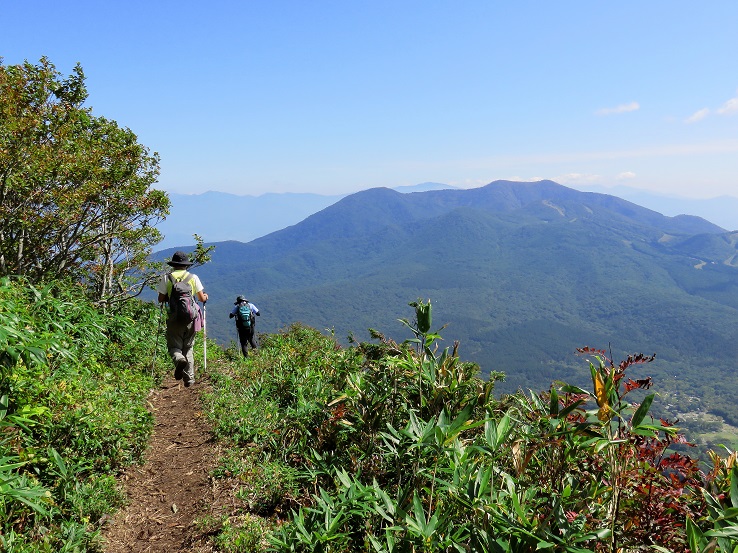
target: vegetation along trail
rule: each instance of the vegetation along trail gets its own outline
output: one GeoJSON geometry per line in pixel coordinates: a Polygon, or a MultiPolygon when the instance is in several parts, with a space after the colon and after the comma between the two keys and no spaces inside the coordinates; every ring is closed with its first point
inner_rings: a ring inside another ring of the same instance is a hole
{"type": "Polygon", "coordinates": [[[105,533],[108,553],[197,551],[210,551],[196,546],[202,539],[194,523],[198,516],[213,505],[215,490],[210,484],[209,475],[217,458],[211,434],[203,415],[199,398],[200,392],[208,385],[204,379],[192,388],[186,388],[171,376],[163,381],[159,389],[153,390],[149,399],[149,407],[155,416],[155,426],[144,464],[131,466],[123,477],[129,506],[118,512],[105,533]]]}

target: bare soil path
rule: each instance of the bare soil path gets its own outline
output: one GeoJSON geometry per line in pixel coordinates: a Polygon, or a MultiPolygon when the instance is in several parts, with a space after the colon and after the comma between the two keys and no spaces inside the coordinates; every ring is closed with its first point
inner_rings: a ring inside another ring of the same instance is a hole
{"type": "Polygon", "coordinates": [[[188,389],[170,376],[149,396],[149,407],[155,417],[155,426],[144,464],[130,467],[122,478],[128,499],[128,507],[118,512],[104,531],[107,553],[206,552],[213,550],[207,543],[207,537],[195,524],[197,519],[210,511],[215,500],[216,491],[210,481],[209,474],[218,458],[216,445],[202,411],[199,394],[209,386],[206,380],[201,380],[188,389]]]}

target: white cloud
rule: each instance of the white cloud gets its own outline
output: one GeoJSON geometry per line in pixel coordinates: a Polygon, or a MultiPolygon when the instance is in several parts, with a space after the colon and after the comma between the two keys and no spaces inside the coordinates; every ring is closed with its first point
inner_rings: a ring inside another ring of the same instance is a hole
{"type": "Polygon", "coordinates": [[[693,114],[684,121],[687,123],[695,123],[705,118],[710,112],[709,108],[704,108],[699,110],[693,114]]]}
{"type": "Polygon", "coordinates": [[[452,180],[448,181],[449,185],[464,189],[476,188],[484,186],[490,183],[492,181],[488,179],[471,179],[467,178],[462,180],[452,180]]]}
{"type": "Polygon", "coordinates": [[[601,175],[591,174],[569,173],[550,179],[556,182],[563,184],[587,184],[598,183],[601,179],[601,175]]]}
{"type": "Polygon", "coordinates": [[[626,171],[621,173],[616,176],[616,180],[625,180],[632,179],[636,177],[635,173],[630,171],[626,171]]]}
{"type": "Polygon", "coordinates": [[[622,104],[615,107],[609,108],[603,108],[595,112],[599,115],[607,115],[623,113],[634,111],[640,109],[639,103],[635,101],[627,104],[622,104]]]}
{"type": "Polygon", "coordinates": [[[732,98],[725,102],[723,106],[717,110],[717,113],[723,115],[728,115],[738,113],[738,95],[737,97],[732,98]]]}

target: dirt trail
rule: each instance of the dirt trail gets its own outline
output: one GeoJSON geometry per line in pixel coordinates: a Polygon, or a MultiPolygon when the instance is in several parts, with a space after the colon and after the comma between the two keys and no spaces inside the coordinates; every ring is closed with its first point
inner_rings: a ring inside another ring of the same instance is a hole
{"type": "Polygon", "coordinates": [[[154,431],[143,466],[131,466],[122,478],[129,501],[128,507],[117,513],[104,531],[107,553],[206,552],[213,550],[207,544],[207,537],[195,525],[195,520],[211,510],[216,493],[209,479],[209,473],[217,459],[216,447],[201,408],[199,395],[209,384],[202,380],[188,389],[170,377],[149,396],[150,409],[155,417],[154,431]]]}

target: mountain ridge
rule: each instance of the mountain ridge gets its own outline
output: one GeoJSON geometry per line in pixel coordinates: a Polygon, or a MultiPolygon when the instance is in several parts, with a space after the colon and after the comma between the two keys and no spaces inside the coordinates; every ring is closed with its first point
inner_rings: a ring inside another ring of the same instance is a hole
{"type": "MultiPolygon", "coordinates": [[[[181,247],[194,244],[194,228],[208,243],[235,240],[246,242],[298,223],[313,214],[347,196],[347,194],[327,195],[308,193],[267,193],[259,195],[241,195],[210,190],[200,194],[169,193],[171,203],[170,214],[156,226],[163,235],[163,241],[157,246],[159,250],[181,247]]],[[[410,186],[400,186],[393,189],[404,194],[440,189],[453,189],[454,187],[439,183],[426,182],[410,186]]]]}
{"type": "MultiPolygon", "coordinates": [[[[325,195],[305,193],[267,193],[256,196],[211,191],[200,194],[170,194],[171,208],[169,216],[157,226],[165,237],[158,246],[159,250],[194,244],[193,225],[199,229],[198,233],[208,242],[235,240],[246,242],[300,222],[309,216],[336,202],[347,195],[325,195]],[[249,213],[248,223],[238,224],[238,213],[249,213]]],[[[738,228],[738,198],[729,196],[709,199],[690,199],[650,193],[642,190],[620,186],[615,188],[591,187],[590,192],[616,197],[671,217],[698,216],[726,229],[738,228]]],[[[460,188],[440,183],[428,182],[410,186],[396,186],[393,190],[406,194],[437,190],[465,190],[460,188]]]]}
{"type": "Polygon", "coordinates": [[[689,198],[665,194],[660,194],[625,186],[616,186],[614,187],[590,187],[591,191],[613,195],[627,200],[642,206],[654,209],[666,215],[673,216],[688,214],[701,217],[714,223],[728,230],[738,230],[738,197],[726,195],[710,198],[689,198]]]}
{"type": "Polygon", "coordinates": [[[443,190],[404,195],[387,188],[373,188],[350,195],[308,217],[300,223],[252,241],[258,253],[265,256],[282,255],[309,242],[332,240],[338,235],[344,238],[364,235],[386,227],[396,226],[400,222],[408,224],[440,214],[457,207],[468,207],[492,213],[523,213],[527,210],[540,211],[535,215],[542,218],[564,216],[552,207],[549,198],[554,197],[559,204],[566,205],[573,200],[572,216],[593,217],[596,209],[605,210],[607,216],[622,219],[630,224],[659,230],[661,234],[688,235],[701,233],[718,235],[726,230],[698,217],[667,217],[622,199],[594,193],[583,193],[549,181],[522,183],[511,181],[496,181],[484,187],[466,190],[443,190]],[[580,202],[585,199],[589,205],[580,202]]]}

